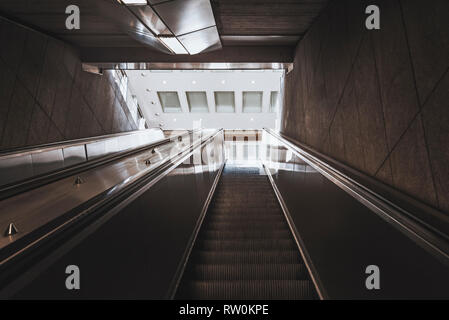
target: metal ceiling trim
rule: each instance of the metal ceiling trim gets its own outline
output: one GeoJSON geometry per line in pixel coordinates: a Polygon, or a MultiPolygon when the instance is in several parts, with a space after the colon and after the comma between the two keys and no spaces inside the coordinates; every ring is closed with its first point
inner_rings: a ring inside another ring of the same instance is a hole
{"type": "Polygon", "coordinates": [[[126,32],[132,38],[137,41],[164,53],[171,53],[157,38],[153,33],[153,31],[145,24],[140,21],[133,13],[128,6],[116,2],[102,1],[96,1],[95,3],[98,10],[106,17],[126,32]]]}

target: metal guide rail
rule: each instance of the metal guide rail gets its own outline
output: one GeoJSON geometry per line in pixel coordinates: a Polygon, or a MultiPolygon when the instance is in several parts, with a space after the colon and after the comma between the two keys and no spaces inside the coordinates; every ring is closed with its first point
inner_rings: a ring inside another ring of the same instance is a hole
{"type": "Polygon", "coordinates": [[[72,219],[79,214],[80,208],[85,207],[87,203],[95,203],[106,194],[109,198],[119,190],[131,184],[158,169],[165,164],[170,162],[212,136],[217,132],[204,130],[182,134],[138,148],[129,152],[120,153],[120,156],[99,158],[102,162],[96,162],[88,166],[82,166],[76,175],[63,176],[57,180],[0,201],[0,226],[5,232],[0,239],[0,257],[2,261],[35,238],[32,234],[44,232],[59,225],[64,221],[72,219]]]}
{"type": "Polygon", "coordinates": [[[290,141],[274,131],[267,129],[263,133],[261,152],[264,165],[302,254],[316,285],[324,298],[338,299],[449,298],[449,247],[446,234],[431,227],[415,216],[413,211],[408,211],[394,203],[394,199],[387,199],[338,169],[332,162],[323,160],[301,146],[290,141]],[[380,269],[381,279],[380,289],[370,290],[366,285],[367,272],[374,267],[380,269]]]}
{"type": "MultiPolygon", "coordinates": [[[[145,294],[160,298],[167,296],[183,262],[183,256],[201,210],[197,210],[210,198],[211,183],[218,178],[219,169],[223,161],[222,130],[204,130],[203,132],[191,133],[190,138],[176,139],[176,144],[167,146],[165,153],[160,149],[153,153],[149,151],[126,159],[117,167],[117,172],[122,174],[122,181],[103,191],[66,214],[63,221],[50,222],[31,239],[27,239],[25,245],[10,251],[11,245],[0,251],[0,298],[11,298],[28,283],[35,283],[40,294],[33,297],[45,298],[45,294],[63,299],[67,294],[73,294],[58,283],[51,285],[59,273],[50,273],[51,280],[46,280],[45,270],[55,264],[58,269],[58,259],[66,253],[70,255],[79,246],[83,247],[81,255],[75,253],[76,260],[83,259],[84,270],[91,268],[95,269],[110,258],[116,261],[121,249],[124,245],[133,247],[133,250],[124,250],[118,261],[122,261],[115,268],[131,268],[129,275],[136,274],[141,267],[146,277],[154,277],[153,273],[148,274],[146,265],[146,255],[132,255],[136,251],[170,250],[171,256],[156,254],[159,258],[152,261],[154,268],[160,270],[157,275],[159,285],[153,284],[151,290],[145,290],[145,294]],[[191,183],[183,184],[175,183],[177,189],[181,188],[191,195],[179,195],[175,203],[164,198],[172,188],[172,183],[180,179],[192,181],[195,187],[191,183]],[[168,217],[178,213],[172,206],[184,207],[184,223],[182,228],[174,225],[168,217]],[[169,232],[175,227],[177,236],[162,243],[154,240],[165,228],[169,232]],[[122,228],[128,229],[151,228],[145,232],[126,232],[126,243],[122,238],[122,228]],[[126,167],[131,164],[137,165],[141,170],[133,174],[126,167]],[[152,155],[161,160],[148,163],[148,155],[152,155]],[[106,226],[106,234],[111,239],[104,241],[102,226],[106,226]],[[145,261],[132,263],[126,255],[145,261]],[[144,218],[141,211],[150,208],[151,212],[144,218]],[[97,245],[103,246],[102,255],[98,255],[97,245]],[[109,220],[120,229],[109,230],[111,224],[109,220]],[[114,248],[112,257],[108,256],[109,248],[114,248]],[[162,157],[156,157],[157,152],[169,155],[162,157]],[[100,241],[92,240],[92,236],[100,236],[100,241]],[[182,205],[185,201],[192,202],[190,206],[182,205]],[[126,222],[113,223],[124,218],[126,222]],[[192,158],[196,158],[201,161],[197,164],[192,158]],[[143,241],[133,241],[134,236],[143,241]],[[204,162],[206,157],[210,158],[210,162],[204,162]],[[41,280],[45,282],[43,286],[39,284],[41,280]],[[186,224],[187,216],[190,222],[186,224]],[[132,227],[125,226],[132,223],[132,227]],[[145,221],[149,219],[156,221],[145,221]]],[[[140,288],[125,280],[123,287],[118,286],[116,294],[92,282],[92,288],[84,291],[85,297],[106,297],[110,295],[117,297],[127,296],[127,290],[133,292],[132,296],[138,297],[142,292],[140,288]]],[[[88,185],[89,179],[85,183],[75,187],[79,190],[88,185]]],[[[108,275],[103,270],[98,278],[108,275]]],[[[111,272],[123,273],[112,268],[111,272]]],[[[33,291],[25,290],[25,295],[33,291]]],[[[92,178],[101,176],[97,173],[92,178]]],[[[83,298],[78,294],[77,298],[83,298]]]]}

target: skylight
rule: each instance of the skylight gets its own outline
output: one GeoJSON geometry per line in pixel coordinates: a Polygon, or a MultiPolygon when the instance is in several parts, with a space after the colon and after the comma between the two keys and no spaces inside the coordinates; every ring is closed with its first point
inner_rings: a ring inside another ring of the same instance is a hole
{"type": "Polygon", "coordinates": [[[274,113],[278,111],[279,105],[279,92],[277,91],[273,91],[271,92],[270,103],[270,112],[272,112],[274,113]]]}
{"type": "Polygon", "coordinates": [[[175,113],[182,112],[178,94],[175,90],[174,92],[158,92],[158,95],[160,102],[162,108],[164,113],[175,113]]]}
{"type": "Polygon", "coordinates": [[[208,113],[209,111],[207,100],[206,92],[186,92],[187,100],[189,105],[189,109],[191,113],[208,113]]]}
{"type": "Polygon", "coordinates": [[[235,101],[234,92],[232,91],[217,91],[219,92],[214,92],[215,99],[216,111],[218,113],[234,113],[235,111],[235,101]]]}
{"type": "Polygon", "coordinates": [[[262,112],[262,102],[263,92],[256,91],[254,92],[243,92],[242,95],[243,100],[242,102],[243,112],[246,113],[258,113],[262,112]]]}

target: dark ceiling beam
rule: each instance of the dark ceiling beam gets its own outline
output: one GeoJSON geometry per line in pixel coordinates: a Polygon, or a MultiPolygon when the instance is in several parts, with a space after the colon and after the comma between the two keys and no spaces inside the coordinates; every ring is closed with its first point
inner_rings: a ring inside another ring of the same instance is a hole
{"type": "Polygon", "coordinates": [[[211,52],[194,55],[171,55],[165,54],[143,47],[132,47],[128,48],[124,47],[84,47],[80,48],[80,56],[83,63],[143,63],[147,62],[156,63],[212,63],[216,62],[237,63],[293,63],[295,46],[236,46],[234,47],[224,47],[220,50],[211,52]]]}

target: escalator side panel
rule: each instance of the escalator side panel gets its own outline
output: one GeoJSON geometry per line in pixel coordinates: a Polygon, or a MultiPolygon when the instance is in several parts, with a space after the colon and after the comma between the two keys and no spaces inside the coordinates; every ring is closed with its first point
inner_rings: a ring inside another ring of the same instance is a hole
{"type": "Polygon", "coordinates": [[[274,181],[282,196],[305,247],[311,259],[329,298],[340,299],[449,298],[449,268],[420,246],[370,210],[300,159],[296,157],[294,170],[286,168],[276,168],[268,163],[274,181]],[[365,285],[365,281],[368,276],[366,269],[370,264],[380,267],[380,290],[368,290],[365,285]]]}
{"type": "MultiPolygon", "coordinates": [[[[205,191],[210,189],[213,181],[200,179],[195,172],[195,164],[185,162],[162,179],[71,249],[53,263],[13,297],[19,299],[143,299],[162,299],[167,297],[177,271],[185,253],[187,245],[198,222],[202,207],[207,195],[205,191]],[[68,265],[75,265],[79,267],[81,276],[81,288],[77,290],[66,290],[65,283],[67,276],[65,270],[68,265]],[[208,182],[208,186],[197,184],[198,181],[208,182]]],[[[217,175],[219,170],[218,159],[215,168],[210,174],[217,175]]]]}

